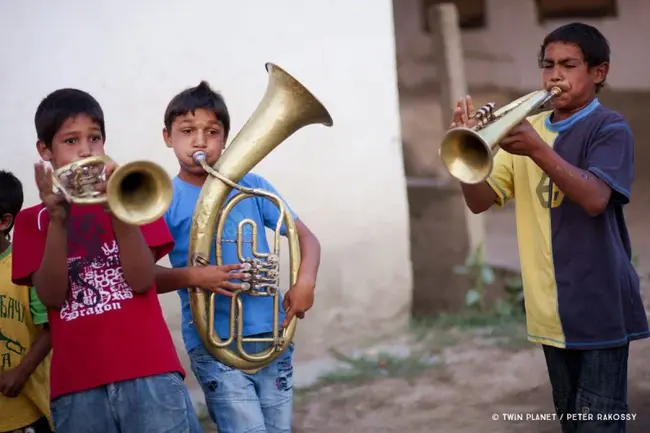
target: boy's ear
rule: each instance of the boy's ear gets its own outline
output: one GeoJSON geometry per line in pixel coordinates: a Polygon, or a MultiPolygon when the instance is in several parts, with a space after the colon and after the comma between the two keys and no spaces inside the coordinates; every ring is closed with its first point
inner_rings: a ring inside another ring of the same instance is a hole
{"type": "Polygon", "coordinates": [[[13,221],[13,216],[9,213],[5,213],[4,215],[0,216],[0,230],[1,232],[5,232],[11,225],[13,221]]]}
{"type": "Polygon", "coordinates": [[[170,148],[172,147],[169,133],[166,127],[162,129],[163,138],[168,148],[170,148]]]}
{"type": "Polygon", "coordinates": [[[51,161],[52,157],[52,152],[43,141],[39,140],[38,140],[36,144],[37,150],[39,154],[44,161],[51,161]]]}
{"type": "Polygon", "coordinates": [[[609,63],[605,62],[599,65],[594,67],[592,72],[594,79],[594,84],[599,84],[604,83],[607,77],[609,70],[609,63]]]}

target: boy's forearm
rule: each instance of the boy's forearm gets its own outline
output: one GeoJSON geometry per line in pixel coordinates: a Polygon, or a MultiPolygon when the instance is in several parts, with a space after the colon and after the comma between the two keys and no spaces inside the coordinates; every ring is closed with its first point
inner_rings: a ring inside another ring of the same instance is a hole
{"type": "Polygon", "coordinates": [[[159,294],[169,293],[178,290],[196,286],[194,275],[196,268],[192,267],[178,268],[169,268],[157,265],[155,267],[155,277],[157,292],[159,294]]]}
{"type": "Polygon", "coordinates": [[[531,156],[533,160],[549,177],[559,190],[573,201],[578,204],[591,216],[595,217],[602,213],[608,205],[611,194],[611,190],[606,184],[591,173],[574,166],[565,160],[551,148],[547,146],[543,146],[538,152],[531,156]]]}
{"type": "Polygon", "coordinates": [[[301,262],[298,274],[298,279],[302,280],[310,285],[315,285],[320,263],[321,251],[321,247],[319,241],[313,233],[305,228],[306,229],[299,229],[299,242],[301,257],[301,262]]]}
{"type": "Polygon", "coordinates": [[[135,293],[144,293],[150,289],[153,285],[155,280],[155,262],[152,254],[139,227],[134,225],[126,224],[113,216],[113,227],[115,234],[115,238],[119,248],[119,255],[125,279],[135,293]]]}
{"type": "Polygon", "coordinates": [[[22,376],[26,379],[35,371],[39,364],[43,361],[50,351],[52,347],[51,344],[51,336],[49,327],[46,325],[42,327],[30,349],[16,368],[22,376]]]}
{"type": "Polygon", "coordinates": [[[41,301],[46,307],[54,309],[59,309],[64,303],[67,296],[69,286],[67,256],[68,258],[67,243],[67,228],[65,223],[50,222],[48,228],[43,257],[39,269],[33,275],[32,282],[41,301]]]}
{"type": "Polygon", "coordinates": [[[482,182],[478,184],[467,184],[461,183],[461,187],[466,204],[471,211],[475,214],[479,214],[488,210],[495,202],[497,195],[490,185],[486,182],[482,182]]]}

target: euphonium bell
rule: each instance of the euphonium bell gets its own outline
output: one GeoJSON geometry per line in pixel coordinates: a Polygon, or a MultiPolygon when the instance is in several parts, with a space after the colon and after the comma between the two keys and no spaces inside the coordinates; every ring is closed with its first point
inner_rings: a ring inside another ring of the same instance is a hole
{"type": "Polygon", "coordinates": [[[52,176],[55,189],[66,198],[68,202],[80,205],[105,204],[114,216],[125,223],[136,225],[143,225],[154,221],[163,216],[172,201],[172,185],[170,177],[162,167],[150,161],[136,161],[117,167],[111,175],[107,177],[107,164],[112,161],[107,155],[88,157],[68,164],[57,169],[52,176]]]}
{"type": "Polygon", "coordinates": [[[532,112],[563,91],[557,85],[550,90],[534,91],[495,111],[493,103],[487,104],[479,109],[473,116],[477,121],[477,125],[470,128],[464,127],[451,128],[444,136],[440,149],[440,156],[443,164],[452,177],[466,184],[477,184],[487,179],[493,170],[493,158],[499,143],[511,130],[532,112]]]}
{"type": "Polygon", "coordinates": [[[279,315],[280,307],[280,229],[285,223],[289,249],[289,288],[295,284],[301,261],[297,231],[290,213],[280,197],[267,191],[242,187],[236,183],[282,142],[302,127],[312,124],[332,125],[333,121],[326,108],[298,81],[278,66],[267,62],[266,67],[269,77],[266,93],[251,117],[212,167],[207,162],[204,152],[196,152],[194,161],[210,174],[203,186],[193,215],[188,258],[188,265],[201,266],[210,264],[211,243],[215,242],[216,265],[223,265],[222,250],[223,234],[226,218],[235,205],[244,199],[257,196],[271,201],[280,209],[280,217],[275,228],[269,254],[255,251],[258,236],[265,236],[265,227],[258,228],[252,220],[246,219],[240,222],[236,241],[239,260],[250,277],[230,300],[229,323],[229,336],[223,341],[214,330],[215,294],[196,288],[189,288],[190,307],[194,324],[206,348],[219,362],[252,374],[270,363],[289,347],[296,329],[296,316],[280,331],[279,315]],[[272,336],[268,338],[243,337],[243,298],[247,296],[268,297],[272,298],[273,318],[272,336]],[[246,224],[252,227],[252,257],[244,257],[242,232],[246,224]],[[242,345],[247,342],[268,343],[268,348],[256,353],[248,353],[242,345]],[[233,188],[240,191],[223,206],[233,188]]]}

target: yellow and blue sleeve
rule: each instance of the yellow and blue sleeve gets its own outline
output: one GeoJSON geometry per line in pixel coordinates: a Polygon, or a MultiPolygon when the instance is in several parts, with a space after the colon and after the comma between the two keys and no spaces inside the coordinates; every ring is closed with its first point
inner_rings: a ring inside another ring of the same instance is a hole
{"type": "Polygon", "coordinates": [[[514,198],[515,194],[514,189],[514,174],[513,155],[501,149],[499,149],[495,155],[493,169],[491,174],[486,181],[495,192],[497,196],[495,203],[499,206],[503,206],[508,201],[514,198]]]}

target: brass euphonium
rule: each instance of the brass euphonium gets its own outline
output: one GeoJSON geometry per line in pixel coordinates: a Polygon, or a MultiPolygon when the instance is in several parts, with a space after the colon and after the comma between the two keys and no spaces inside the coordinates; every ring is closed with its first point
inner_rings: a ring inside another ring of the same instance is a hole
{"type": "Polygon", "coordinates": [[[54,188],[65,197],[68,202],[79,205],[104,204],[115,217],[128,224],[139,225],[150,223],[162,217],[171,203],[173,190],[170,177],[162,167],[150,161],[135,161],[118,167],[107,178],[107,164],[112,161],[110,157],[102,155],[84,158],[61,167],[54,171],[52,175],[54,188]]]}
{"type": "MultiPolygon", "coordinates": [[[[280,330],[279,315],[281,306],[279,289],[280,227],[285,223],[290,257],[289,287],[295,284],[301,261],[298,237],[294,221],[281,198],[267,191],[239,186],[237,182],[282,142],[302,127],[312,124],[334,125],[332,119],[326,108],[299,82],[281,68],[268,62],[266,67],[269,77],[267,88],[262,100],[244,126],[212,167],[207,163],[205,154],[201,152],[194,153],[194,161],[210,174],[202,188],[193,216],[188,257],[188,265],[193,266],[204,266],[210,263],[211,244],[215,238],[216,265],[223,265],[222,246],[224,224],[229,213],[238,202],[249,197],[260,196],[272,201],[280,209],[280,218],[276,226],[270,254],[255,252],[258,231],[251,219],[239,222],[237,249],[240,262],[244,263],[244,271],[250,276],[234,294],[230,301],[229,322],[229,337],[222,341],[214,329],[215,294],[196,288],[189,288],[190,305],[193,321],[204,345],[217,360],[231,367],[250,373],[254,373],[269,364],[287,349],[295,334],[296,320],[295,315],[286,328],[280,330]],[[243,338],[243,296],[267,296],[273,299],[273,329],[271,338],[243,338]],[[252,243],[253,257],[243,257],[242,233],[244,224],[252,224],[253,236],[252,243]],[[248,353],[242,345],[247,342],[269,342],[269,348],[256,353],[248,353]],[[234,187],[239,191],[224,207],[224,203],[234,187]]],[[[258,235],[265,236],[263,226],[258,235]]]]}
{"type": "Polygon", "coordinates": [[[456,127],[449,130],[444,136],[440,149],[440,156],[443,164],[452,177],[466,184],[477,184],[487,179],[492,172],[494,155],[499,142],[516,126],[532,112],[563,91],[556,86],[548,90],[541,90],[532,92],[495,111],[494,112],[495,103],[489,103],[480,108],[473,116],[479,122],[471,128],[463,127],[456,127]]]}

